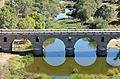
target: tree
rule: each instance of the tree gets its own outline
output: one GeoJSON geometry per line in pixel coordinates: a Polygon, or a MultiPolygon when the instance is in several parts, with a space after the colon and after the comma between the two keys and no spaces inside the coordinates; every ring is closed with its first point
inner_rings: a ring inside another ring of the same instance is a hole
{"type": "Polygon", "coordinates": [[[108,22],[102,18],[100,17],[96,18],[95,17],[94,22],[93,20],[90,24],[90,27],[88,28],[93,29],[103,29],[108,27],[108,22]]]}
{"type": "Polygon", "coordinates": [[[17,23],[16,12],[14,8],[8,7],[4,7],[0,9],[0,29],[15,29],[17,25],[17,23]]]}
{"type": "Polygon", "coordinates": [[[74,6],[75,10],[73,13],[73,16],[79,18],[83,21],[85,21],[91,17],[92,16],[93,16],[98,6],[96,2],[96,0],[78,0],[74,6]]]}
{"type": "Polygon", "coordinates": [[[46,21],[47,20],[54,18],[57,14],[58,16],[58,14],[61,10],[59,2],[59,0],[35,0],[35,2],[34,6],[38,13],[42,14],[46,17],[46,21]]]}
{"type": "Polygon", "coordinates": [[[31,18],[35,20],[35,29],[45,29],[45,18],[42,14],[35,12],[34,12],[28,16],[32,17],[31,18]]]}
{"type": "Polygon", "coordinates": [[[114,13],[114,9],[111,7],[107,5],[105,5],[101,6],[98,10],[97,8],[97,11],[96,11],[94,16],[97,17],[101,17],[107,21],[111,21],[112,18],[114,13]]]}
{"type": "Polygon", "coordinates": [[[19,15],[19,13],[21,13],[23,18],[24,17],[27,15],[24,13],[30,13],[30,9],[28,8],[31,8],[34,2],[34,0],[9,0],[8,4],[12,7],[16,8],[16,9],[19,15]]]}
{"type": "Polygon", "coordinates": [[[25,17],[27,18],[23,18],[19,21],[17,29],[34,29],[35,27],[35,20],[30,17],[25,17]]]}

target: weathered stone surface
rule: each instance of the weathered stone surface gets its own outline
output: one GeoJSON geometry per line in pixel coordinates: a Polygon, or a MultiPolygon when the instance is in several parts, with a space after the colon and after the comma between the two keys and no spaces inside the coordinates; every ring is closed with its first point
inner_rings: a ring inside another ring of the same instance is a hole
{"type": "Polygon", "coordinates": [[[110,30],[104,29],[100,30],[96,29],[98,30],[83,30],[85,29],[77,30],[22,30],[24,29],[20,30],[21,29],[17,30],[0,30],[0,45],[3,51],[7,52],[11,52],[12,50],[12,42],[16,39],[26,39],[30,40],[34,49],[34,51],[33,51],[35,55],[40,55],[41,57],[42,53],[42,45],[45,40],[49,38],[57,38],[61,39],[64,43],[66,48],[66,56],[71,55],[69,56],[73,56],[74,55],[73,51],[74,53],[74,46],[78,39],[79,40],[80,38],[87,37],[91,38],[96,41],[97,45],[97,54],[102,55],[102,56],[107,54],[106,49],[107,49],[107,45],[110,40],[115,38],[119,38],[120,36],[120,30],[116,29],[118,30],[112,30],[108,29],[110,30]],[[36,37],[39,38],[39,42],[38,39],[36,42],[36,37]],[[70,41],[69,38],[69,37],[71,37],[70,41]],[[68,50],[68,49],[72,49],[73,50],[68,50]]]}

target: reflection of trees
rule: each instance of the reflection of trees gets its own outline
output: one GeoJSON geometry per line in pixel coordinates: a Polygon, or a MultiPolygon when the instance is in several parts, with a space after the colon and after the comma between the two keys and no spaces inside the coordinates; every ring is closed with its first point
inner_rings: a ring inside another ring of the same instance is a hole
{"type": "Polygon", "coordinates": [[[120,59],[120,48],[119,51],[114,59],[115,60],[120,59]]]}
{"type": "Polygon", "coordinates": [[[50,44],[54,43],[56,39],[57,38],[52,38],[45,40],[43,44],[44,44],[45,47],[49,45],[50,44]]]}
{"type": "Polygon", "coordinates": [[[96,40],[94,40],[90,38],[84,38],[82,39],[89,42],[89,46],[95,48],[97,47],[97,45],[95,41],[96,40]]]}

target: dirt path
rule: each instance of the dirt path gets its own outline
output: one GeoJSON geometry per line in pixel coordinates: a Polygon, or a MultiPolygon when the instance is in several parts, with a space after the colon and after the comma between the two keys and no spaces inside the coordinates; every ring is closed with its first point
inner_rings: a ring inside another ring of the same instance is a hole
{"type": "Polygon", "coordinates": [[[4,53],[0,53],[0,64],[4,64],[8,61],[7,60],[14,56],[14,55],[4,53]]]}

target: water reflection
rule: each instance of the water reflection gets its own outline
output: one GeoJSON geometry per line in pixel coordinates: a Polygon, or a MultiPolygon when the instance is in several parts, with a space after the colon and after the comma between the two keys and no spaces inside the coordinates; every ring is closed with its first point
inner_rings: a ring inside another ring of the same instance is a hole
{"type": "Polygon", "coordinates": [[[80,41],[79,39],[75,45],[75,61],[79,64],[83,66],[89,66],[93,64],[94,63],[95,63],[97,57],[96,54],[96,48],[94,48],[90,46],[90,42],[86,40],[80,39],[80,41]]]}
{"type": "MultiPolygon", "coordinates": [[[[54,39],[56,40],[52,42],[46,46],[45,47],[46,52],[45,53],[45,58],[41,57],[34,57],[34,62],[30,63],[32,64],[26,65],[26,69],[28,72],[37,73],[43,73],[47,74],[51,76],[68,76],[72,73],[74,68],[77,68],[81,74],[107,74],[107,73],[109,69],[113,69],[115,65],[116,66],[120,69],[120,61],[118,60],[114,60],[118,54],[119,50],[115,49],[109,49],[108,52],[108,56],[106,60],[106,57],[97,57],[96,54],[96,48],[93,46],[90,45],[93,44],[87,41],[88,40],[81,39],[76,43],[75,48],[75,58],[71,57],[69,57],[65,58],[65,47],[64,43],[60,40],[58,39],[54,39]],[[110,65],[108,65],[109,62],[110,65]],[[107,63],[106,62],[107,60],[107,63]],[[111,65],[113,66],[110,66],[111,65]]],[[[62,77],[61,79],[63,79],[62,77]]]]}
{"type": "Polygon", "coordinates": [[[110,49],[108,50],[107,59],[106,60],[109,65],[114,66],[120,66],[120,61],[117,57],[120,52],[120,50],[118,49],[110,49]]]}
{"type": "Polygon", "coordinates": [[[59,20],[60,19],[64,19],[71,18],[71,16],[68,16],[67,13],[72,11],[70,11],[70,10],[66,8],[65,11],[65,13],[61,13],[58,15],[57,16],[55,19],[59,20]]]}
{"type": "Polygon", "coordinates": [[[53,66],[58,66],[64,63],[65,61],[65,46],[63,42],[59,39],[55,39],[55,41],[47,46],[45,48],[45,58],[44,58],[47,63],[53,66]]]}

